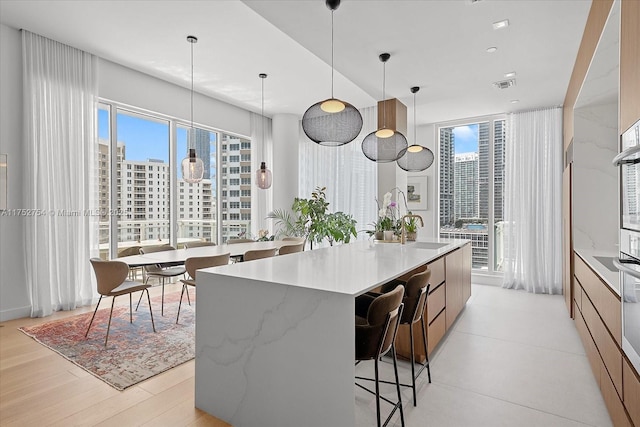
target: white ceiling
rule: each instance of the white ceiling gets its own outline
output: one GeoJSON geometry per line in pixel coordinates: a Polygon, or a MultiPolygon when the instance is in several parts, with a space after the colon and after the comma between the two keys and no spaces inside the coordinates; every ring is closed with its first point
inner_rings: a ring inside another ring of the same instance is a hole
{"type": "MultiPolygon", "coordinates": [[[[382,66],[378,58],[379,53],[389,52],[392,56],[387,64],[386,97],[396,97],[412,108],[411,86],[422,86],[417,96],[419,124],[562,104],[590,6],[590,0],[483,0],[473,4],[468,0],[421,1],[417,0],[345,0],[335,14],[335,95],[359,108],[373,105],[382,98],[382,66]],[[490,83],[504,79],[503,73],[516,70],[517,86],[504,90],[494,89],[490,83]],[[509,18],[510,27],[495,32],[491,23],[509,18]],[[485,52],[491,45],[499,50],[492,54],[485,52]]],[[[208,1],[0,0],[0,23],[16,28],[23,28],[143,72],[186,87],[190,85],[190,47],[185,36],[194,35],[200,39],[194,47],[195,86],[197,91],[253,111],[260,110],[260,72],[270,74],[265,83],[265,114],[286,113],[303,114],[307,107],[330,96],[331,14],[322,0],[212,0],[208,1]]]]}

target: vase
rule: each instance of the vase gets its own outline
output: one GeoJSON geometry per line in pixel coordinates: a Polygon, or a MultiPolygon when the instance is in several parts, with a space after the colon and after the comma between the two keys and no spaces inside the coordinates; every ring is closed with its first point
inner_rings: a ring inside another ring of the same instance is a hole
{"type": "Polygon", "coordinates": [[[386,230],[383,232],[384,240],[387,241],[392,241],[393,239],[394,231],[392,230],[386,230]]]}
{"type": "Polygon", "coordinates": [[[417,237],[417,232],[407,232],[406,235],[406,240],[409,241],[415,241],[417,237]]]}
{"type": "Polygon", "coordinates": [[[383,240],[384,238],[384,236],[383,231],[376,231],[374,235],[375,240],[383,240]]]}

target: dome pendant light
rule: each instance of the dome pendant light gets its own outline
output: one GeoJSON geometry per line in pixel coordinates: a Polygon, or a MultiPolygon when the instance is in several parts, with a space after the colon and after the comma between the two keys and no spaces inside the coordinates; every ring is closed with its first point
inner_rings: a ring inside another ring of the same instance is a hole
{"type": "Polygon", "coordinates": [[[431,150],[423,146],[417,144],[417,133],[416,110],[416,94],[420,88],[418,87],[413,87],[410,89],[413,94],[414,102],[414,106],[413,110],[414,116],[414,144],[408,147],[401,157],[397,161],[398,166],[405,171],[414,172],[422,171],[428,169],[432,164],[434,160],[434,155],[431,150]]]}
{"type": "Polygon", "coordinates": [[[366,136],[362,143],[362,151],[367,158],[373,161],[382,163],[395,161],[403,155],[408,145],[406,138],[402,133],[388,127],[386,121],[386,101],[385,97],[386,75],[386,63],[391,55],[387,53],[379,54],[379,58],[383,65],[383,120],[382,127],[366,136]]]}
{"type": "Polygon", "coordinates": [[[352,105],[344,101],[334,98],[334,27],[333,14],[340,4],[340,0],[326,0],[326,5],[331,11],[331,98],[317,103],[308,108],[302,117],[302,126],[305,133],[311,140],[321,145],[334,146],[340,146],[351,142],[359,135],[363,125],[363,120],[359,111],[352,105]]]}
{"type": "Polygon", "coordinates": [[[196,156],[196,148],[192,148],[192,141],[196,141],[195,134],[195,130],[193,126],[193,97],[194,93],[193,62],[193,45],[198,42],[196,36],[188,36],[187,40],[191,45],[191,103],[190,107],[191,115],[190,128],[188,132],[187,139],[188,152],[186,157],[181,161],[182,177],[185,182],[192,183],[197,183],[203,180],[204,173],[204,164],[202,160],[196,156]]]}
{"type": "MultiPolygon", "coordinates": [[[[262,161],[260,168],[256,172],[256,184],[259,188],[263,189],[267,189],[271,187],[272,181],[272,173],[266,166],[266,162],[262,161]]],[[[263,156],[264,154],[265,138],[265,134],[264,130],[265,126],[264,111],[264,80],[267,76],[267,74],[262,73],[258,75],[262,81],[262,105],[261,109],[262,125],[262,138],[263,156]]]]}

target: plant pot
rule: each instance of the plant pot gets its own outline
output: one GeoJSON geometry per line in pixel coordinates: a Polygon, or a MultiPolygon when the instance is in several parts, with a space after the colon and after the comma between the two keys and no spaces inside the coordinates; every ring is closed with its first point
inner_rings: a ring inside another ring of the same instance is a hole
{"type": "Polygon", "coordinates": [[[417,237],[417,232],[407,232],[406,235],[406,240],[409,241],[415,241],[417,237]]]}
{"type": "Polygon", "coordinates": [[[376,233],[375,231],[374,238],[377,240],[383,240],[384,238],[384,236],[383,231],[377,231],[376,233]]]}
{"type": "Polygon", "coordinates": [[[387,230],[383,232],[383,236],[385,241],[389,241],[393,240],[394,231],[392,230],[387,230]]]}

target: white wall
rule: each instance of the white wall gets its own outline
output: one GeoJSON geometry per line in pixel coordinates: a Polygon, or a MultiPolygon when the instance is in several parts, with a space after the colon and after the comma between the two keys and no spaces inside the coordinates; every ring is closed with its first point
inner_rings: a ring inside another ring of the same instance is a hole
{"type": "MultiPolygon", "coordinates": [[[[23,106],[22,97],[22,72],[21,33],[17,30],[0,24],[0,153],[8,154],[8,209],[18,209],[23,207],[23,193],[21,160],[24,152],[23,146],[22,115],[23,106]]],[[[0,216],[0,321],[27,316],[30,312],[30,305],[26,280],[26,264],[24,260],[24,251],[23,236],[26,218],[17,216],[0,216]]]]}
{"type": "MultiPolygon", "coordinates": [[[[23,152],[22,109],[22,70],[21,33],[16,29],[0,24],[0,121],[0,153],[8,154],[8,208],[15,209],[23,207],[22,193],[21,162],[23,152]]],[[[178,86],[100,58],[99,63],[99,97],[159,113],[186,119],[190,117],[189,89],[178,86]]],[[[23,240],[25,224],[24,217],[5,217],[0,217],[0,321],[27,316],[30,312],[30,304],[26,279],[26,267],[23,240]]],[[[205,125],[244,136],[251,135],[250,112],[215,99],[196,93],[194,99],[194,123],[205,125]]],[[[297,172],[297,155],[289,166],[297,172]]]]}
{"type": "Polygon", "coordinates": [[[289,209],[295,197],[298,197],[298,165],[300,137],[300,127],[299,116],[294,114],[277,114],[273,116],[272,126],[273,142],[273,163],[272,167],[273,175],[273,207],[281,209],[289,209]]]}

